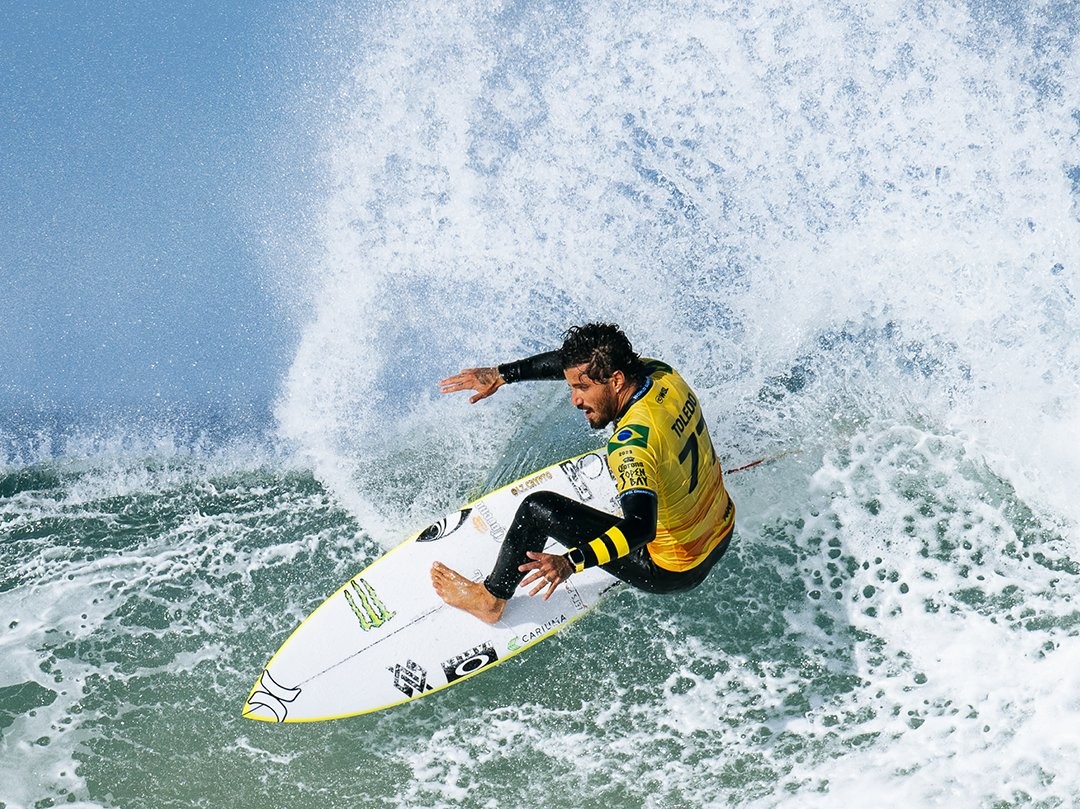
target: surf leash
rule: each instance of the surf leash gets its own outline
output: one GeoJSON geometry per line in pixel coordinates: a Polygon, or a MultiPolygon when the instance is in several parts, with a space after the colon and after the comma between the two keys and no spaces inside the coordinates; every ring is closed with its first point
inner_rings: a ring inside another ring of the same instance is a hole
{"type": "Polygon", "coordinates": [[[798,453],[802,451],[797,449],[795,450],[787,450],[776,455],[764,457],[738,467],[723,471],[725,475],[744,471],[767,463],[771,463],[790,455],[798,453]]]}

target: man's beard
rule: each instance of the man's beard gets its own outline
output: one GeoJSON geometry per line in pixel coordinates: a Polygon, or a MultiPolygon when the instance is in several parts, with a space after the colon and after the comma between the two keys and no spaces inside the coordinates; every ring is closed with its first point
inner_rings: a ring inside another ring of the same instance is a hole
{"type": "Polygon", "coordinates": [[[617,415],[617,401],[614,393],[608,390],[603,398],[592,411],[591,415],[586,412],[586,417],[591,428],[598,430],[605,428],[614,421],[617,415]]]}

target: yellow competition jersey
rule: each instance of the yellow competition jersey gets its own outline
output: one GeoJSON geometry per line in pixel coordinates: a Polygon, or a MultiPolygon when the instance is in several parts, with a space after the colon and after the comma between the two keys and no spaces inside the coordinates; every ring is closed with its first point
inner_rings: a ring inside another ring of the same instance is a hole
{"type": "Polygon", "coordinates": [[[697,397],[680,375],[669,366],[656,360],[645,360],[650,385],[619,419],[607,449],[607,461],[620,495],[632,491],[654,492],[658,499],[657,537],[648,544],[649,553],[658,566],[673,571],[684,571],[695,567],[730,533],[734,522],[734,507],[724,487],[721,469],[706,426],[697,397]]]}

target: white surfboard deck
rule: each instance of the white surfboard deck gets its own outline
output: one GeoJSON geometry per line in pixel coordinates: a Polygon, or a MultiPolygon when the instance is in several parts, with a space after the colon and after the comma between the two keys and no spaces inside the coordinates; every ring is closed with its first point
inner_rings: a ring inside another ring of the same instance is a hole
{"type": "MultiPolygon", "coordinates": [[[[350,579],[300,624],[267,664],[243,707],[244,717],[271,722],[303,722],[327,720],[378,711],[439,691],[484,671],[561,630],[596,605],[619,581],[598,567],[573,575],[546,601],[521,589],[509,602],[500,622],[492,626],[441,602],[430,581],[430,567],[436,559],[473,580],[482,580],[490,571],[521,499],[534,491],[551,490],[611,513],[618,513],[614,484],[607,470],[603,449],[554,464],[480,498],[403,542],[350,579]]],[[[549,552],[562,552],[562,546],[550,540],[549,552]]]]}

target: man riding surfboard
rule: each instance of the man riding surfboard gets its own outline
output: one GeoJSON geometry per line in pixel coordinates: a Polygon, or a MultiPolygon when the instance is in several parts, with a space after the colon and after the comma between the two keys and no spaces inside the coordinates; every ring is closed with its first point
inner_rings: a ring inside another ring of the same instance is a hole
{"type": "Polygon", "coordinates": [[[730,545],[735,514],[696,394],[669,364],[637,356],[625,334],[616,325],[592,323],[569,328],[559,349],[495,367],[466,369],[440,382],[441,393],[473,390],[472,404],[490,396],[505,384],[531,380],[565,380],[571,390],[570,399],[594,429],[615,425],[607,447],[607,466],[616,483],[622,516],[600,511],[554,492],[543,491],[527,496],[519,506],[491,574],[482,582],[474,582],[436,561],[430,575],[437,594],[447,603],[491,624],[499,620],[516,588],[532,586],[530,595],[552,596],[557,586],[576,572],[597,565],[633,586],[651,593],[678,593],[699,585],[730,545]],[[549,536],[569,549],[562,555],[542,552],[549,536]]]}

